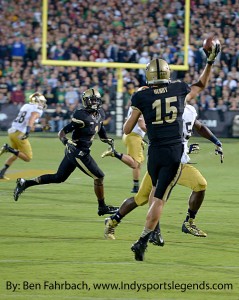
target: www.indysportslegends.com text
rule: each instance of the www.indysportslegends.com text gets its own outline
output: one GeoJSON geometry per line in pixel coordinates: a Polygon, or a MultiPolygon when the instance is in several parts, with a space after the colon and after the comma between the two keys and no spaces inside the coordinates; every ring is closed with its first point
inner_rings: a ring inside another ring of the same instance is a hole
{"type": "Polygon", "coordinates": [[[196,282],[189,282],[185,283],[172,281],[168,282],[154,282],[150,283],[138,282],[135,280],[131,282],[126,282],[122,281],[118,282],[101,282],[89,283],[85,281],[71,282],[66,280],[62,281],[52,281],[46,280],[35,282],[25,280],[21,282],[15,282],[8,280],[5,283],[5,289],[10,292],[40,290],[50,291],[63,290],[67,291],[68,290],[90,291],[95,290],[114,290],[118,291],[122,290],[137,291],[135,292],[145,291],[147,292],[160,290],[163,291],[178,291],[182,292],[193,291],[193,290],[197,291],[201,290],[210,291],[208,290],[215,291],[226,290],[228,291],[233,290],[233,284],[231,283],[215,282],[211,283],[206,281],[196,282]]]}

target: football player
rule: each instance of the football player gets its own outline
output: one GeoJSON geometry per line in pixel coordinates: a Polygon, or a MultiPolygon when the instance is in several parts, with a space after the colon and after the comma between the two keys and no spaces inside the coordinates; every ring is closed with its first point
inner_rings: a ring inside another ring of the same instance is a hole
{"type": "Polygon", "coordinates": [[[142,113],[146,124],[149,142],[147,168],[152,181],[153,188],[152,191],[153,195],[153,200],[147,214],[145,226],[140,238],[132,245],[131,249],[135,255],[135,259],[141,261],[144,259],[144,255],[151,232],[155,229],[163,210],[164,205],[167,200],[181,173],[181,157],[183,152],[182,137],[182,116],[185,104],[198,95],[206,86],[209,80],[213,62],[220,51],[220,41],[213,43],[211,51],[207,53],[207,63],[197,82],[190,87],[185,82],[179,81],[171,82],[169,65],[163,59],[153,59],[146,67],[146,80],[149,88],[137,92],[133,95],[131,100],[133,109],[132,113],[125,123],[123,129],[125,134],[130,134],[142,113]]]}
{"type": "Polygon", "coordinates": [[[36,127],[35,124],[42,115],[44,110],[47,108],[46,102],[46,98],[40,93],[37,92],[29,96],[29,103],[22,106],[16,118],[12,123],[11,127],[8,131],[8,135],[10,140],[11,146],[4,144],[0,151],[0,156],[4,153],[9,153],[13,154],[6,160],[4,167],[0,171],[0,179],[9,179],[4,175],[8,169],[14,162],[17,158],[21,159],[26,162],[30,162],[33,156],[32,152],[32,148],[28,138],[31,131],[37,131],[48,130],[50,126],[36,127]]]}
{"type": "MultiPolygon", "coordinates": [[[[177,183],[178,184],[190,188],[192,191],[189,200],[189,208],[182,226],[182,232],[191,234],[197,237],[205,237],[208,235],[196,226],[194,221],[197,213],[200,208],[204,198],[207,185],[207,181],[203,176],[190,162],[190,158],[188,154],[193,153],[197,153],[199,149],[199,144],[192,144],[188,147],[188,141],[192,134],[192,129],[194,129],[203,137],[211,141],[216,145],[215,154],[220,154],[222,159],[223,157],[222,143],[217,138],[208,128],[196,119],[197,115],[195,108],[190,105],[186,105],[183,115],[183,137],[184,151],[181,159],[182,165],[182,171],[177,183]]],[[[152,181],[147,171],[141,183],[139,191],[135,196],[127,199],[123,202],[116,214],[110,217],[105,219],[105,230],[104,234],[106,239],[115,239],[114,233],[116,227],[125,216],[137,207],[148,203],[151,190],[152,190],[152,181]]],[[[164,241],[160,231],[159,222],[155,229],[150,235],[149,242],[159,246],[164,246],[164,241]]]]}
{"type": "Polygon", "coordinates": [[[102,106],[101,94],[97,90],[92,88],[85,91],[82,96],[83,109],[76,109],[69,124],[59,131],[58,135],[60,140],[65,146],[65,155],[59,166],[58,171],[54,174],[47,174],[28,180],[22,178],[18,178],[16,187],[14,191],[14,199],[17,201],[21,193],[31,186],[54,183],[62,183],[67,179],[76,168],[78,168],[87,175],[93,178],[94,182],[94,191],[98,200],[98,215],[111,214],[116,212],[118,207],[106,205],[104,199],[104,187],[103,182],[104,178],[104,174],[90,154],[90,148],[93,142],[94,137],[97,132],[102,142],[112,145],[113,139],[107,137],[103,122],[105,115],[102,106]],[[71,140],[66,136],[71,132],[71,140]]]}
{"type": "MultiPolygon", "coordinates": [[[[133,193],[137,193],[139,189],[139,182],[141,165],[144,160],[144,144],[143,139],[145,135],[146,131],[145,123],[143,117],[141,116],[130,134],[127,135],[123,134],[123,141],[127,149],[127,154],[119,153],[113,148],[111,147],[100,156],[103,158],[107,156],[114,157],[118,159],[133,169],[133,187],[131,191],[133,193]]],[[[128,118],[132,112],[131,106],[128,111],[128,118]]]]}

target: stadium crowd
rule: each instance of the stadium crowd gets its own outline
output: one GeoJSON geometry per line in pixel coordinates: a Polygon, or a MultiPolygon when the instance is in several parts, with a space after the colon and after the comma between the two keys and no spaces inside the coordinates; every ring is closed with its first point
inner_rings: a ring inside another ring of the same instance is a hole
{"type": "MultiPolygon", "coordinates": [[[[171,1],[161,0],[104,0],[98,1],[48,0],[48,32],[47,55],[50,60],[61,60],[109,62],[148,63],[152,58],[161,57],[170,64],[183,64],[184,56],[184,0],[175,0],[171,1]]],[[[0,110],[2,104],[12,104],[20,106],[25,103],[31,94],[37,91],[45,95],[49,107],[64,107],[66,114],[61,117],[67,119],[76,106],[81,102],[81,94],[87,89],[93,87],[97,88],[102,94],[106,109],[110,111],[115,109],[115,105],[117,82],[117,74],[115,69],[108,68],[72,67],[41,66],[42,15],[42,2],[37,0],[0,0],[0,7],[0,110]]],[[[190,83],[195,81],[202,69],[203,63],[206,57],[202,49],[202,42],[209,33],[216,33],[222,45],[222,51],[215,64],[214,72],[207,89],[197,98],[193,104],[199,113],[206,110],[239,110],[239,2],[235,0],[191,0],[190,25],[190,38],[188,54],[189,71],[174,71],[171,79],[182,79],[190,83]]],[[[129,100],[133,92],[140,86],[145,84],[144,70],[123,69],[124,91],[123,95],[125,112],[127,111],[129,100]]]]}

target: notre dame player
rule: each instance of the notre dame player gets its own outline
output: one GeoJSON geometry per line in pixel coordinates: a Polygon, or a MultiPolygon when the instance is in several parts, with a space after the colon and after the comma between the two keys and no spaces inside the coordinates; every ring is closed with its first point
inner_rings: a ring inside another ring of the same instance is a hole
{"type": "MultiPolygon", "coordinates": [[[[216,145],[215,154],[220,154],[222,160],[223,156],[222,144],[212,132],[204,125],[200,121],[196,120],[197,114],[195,108],[190,105],[186,105],[183,115],[183,136],[184,152],[181,159],[182,164],[182,171],[177,183],[178,184],[190,188],[192,191],[190,195],[188,203],[189,205],[188,211],[185,219],[182,225],[182,232],[190,234],[199,237],[205,237],[208,235],[195,225],[195,217],[203,202],[207,186],[207,182],[203,175],[190,163],[190,158],[188,154],[197,152],[199,148],[198,144],[192,144],[188,147],[188,141],[192,134],[192,128],[196,130],[200,135],[216,145]]],[[[115,239],[115,229],[124,217],[137,207],[144,205],[148,203],[152,186],[152,182],[148,172],[146,172],[143,179],[138,192],[135,197],[131,197],[125,200],[115,214],[105,219],[105,230],[104,234],[106,239],[115,239]]],[[[155,245],[160,246],[164,246],[164,241],[158,224],[155,229],[151,234],[149,241],[155,245]]]]}
{"type": "Polygon", "coordinates": [[[56,173],[54,174],[46,174],[33,179],[27,180],[18,177],[16,187],[14,191],[14,199],[17,201],[21,193],[28,188],[32,186],[53,183],[60,183],[65,181],[77,167],[84,173],[94,179],[94,190],[98,200],[98,215],[111,214],[117,211],[117,207],[106,205],[104,199],[104,186],[103,184],[104,174],[90,154],[90,149],[95,135],[97,132],[101,140],[101,141],[109,144],[113,144],[113,139],[108,138],[103,123],[105,114],[101,106],[102,102],[100,93],[95,89],[92,88],[85,91],[82,96],[83,109],[77,109],[73,114],[71,122],[58,132],[58,136],[62,143],[66,146],[65,151],[65,155],[56,173]],[[67,134],[71,133],[71,139],[67,139],[67,134]]]}
{"type": "Polygon", "coordinates": [[[154,196],[146,218],[146,223],[143,231],[138,241],[133,244],[131,249],[135,254],[135,259],[142,261],[144,258],[144,253],[147,247],[148,240],[152,232],[155,228],[160,218],[164,205],[167,200],[172,189],[176,183],[181,173],[181,157],[183,152],[182,137],[182,116],[185,104],[198,95],[206,86],[209,80],[212,65],[217,55],[220,51],[220,41],[213,43],[211,52],[207,54],[207,64],[197,82],[190,87],[184,82],[179,81],[171,82],[170,77],[170,70],[167,62],[161,59],[154,59],[146,66],[146,80],[149,88],[136,92],[131,99],[133,112],[124,124],[124,133],[129,135],[142,113],[146,124],[149,141],[147,169],[151,178],[153,187],[152,192],[154,196]]]}
{"type": "Polygon", "coordinates": [[[30,132],[35,131],[49,130],[49,125],[37,127],[36,128],[35,123],[42,116],[43,112],[47,107],[46,102],[46,98],[40,93],[37,92],[29,96],[29,103],[24,104],[21,108],[16,118],[12,123],[10,128],[8,130],[8,135],[11,145],[5,143],[0,150],[0,156],[5,153],[11,153],[12,155],[8,157],[3,168],[0,171],[0,180],[4,179],[8,179],[5,174],[11,165],[19,158],[26,162],[30,162],[33,156],[32,149],[29,139],[30,132]]]}

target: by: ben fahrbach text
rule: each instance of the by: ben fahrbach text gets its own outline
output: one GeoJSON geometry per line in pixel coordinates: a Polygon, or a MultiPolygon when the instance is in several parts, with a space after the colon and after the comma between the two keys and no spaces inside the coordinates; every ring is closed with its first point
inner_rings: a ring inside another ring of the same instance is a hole
{"type": "Polygon", "coordinates": [[[89,286],[85,281],[77,282],[69,282],[65,280],[64,282],[52,281],[45,280],[41,282],[37,282],[23,281],[20,283],[18,282],[6,281],[6,290],[8,290],[14,292],[21,290],[88,290],[89,292],[90,288],[89,286]]]}

